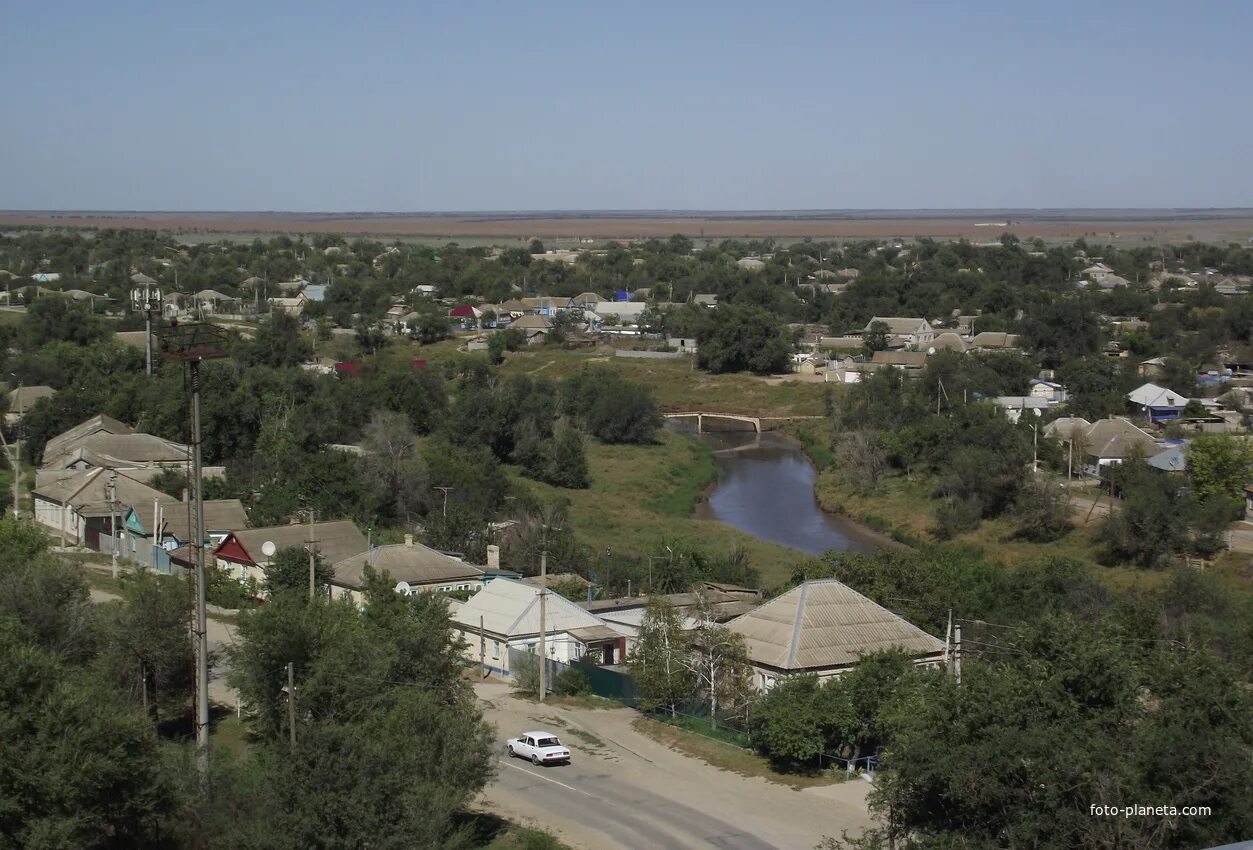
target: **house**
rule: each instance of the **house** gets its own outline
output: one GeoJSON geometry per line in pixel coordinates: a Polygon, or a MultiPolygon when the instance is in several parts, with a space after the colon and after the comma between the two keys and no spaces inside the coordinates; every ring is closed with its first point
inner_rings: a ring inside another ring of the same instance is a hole
{"type": "Polygon", "coordinates": [[[118,420],[103,414],[99,414],[47,440],[43,452],[43,457],[54,457],[66,450],[73,442],[98,434],[107,434],[118,435],[135,433],[134,429],[118,420]]]}
{"type": "Polygon", "coordinates": [[[1135,452],[1148,455],[1155,453],[1157,443],[1154,437],[1123,417],[1111,417],[1088,424],[1081,417],[1058,419],[1045,426],[1044,434],[1055,436],[1063,442],[1069,444],[1069,450],[1082,461],[1084,470],[1087,474],[1098,475],[1107,467],[1121,463],[1135,452]]]}
{"type": "Polygon", "coordinates": [[[967,350],[968,346],[959,334],[952,331],[947,331],[936,335],[930,344],[927,349],[928,353],[934,354],[939,351],[951,351],[964,354],[967,350]]]}
{"type": "Polygon", "coordinates": [[[1137,372],[1141,377],[1154,378],[1161,376],[1166,366],[1166,361],[1164,357],[1156,357],[1143,361],[1138,365],[1137,372]]]}
{"type": "Polygon", "coordinates": [[[1034,379],[1029,382],[1029,390],[1028,395],[1033,398],[1046,400],[1050,405],[1056,405],[1067,401],[1067,393],[1064,386],[1056,382],[1044,379],[1034,379]]]}
{"type": "Polygon", "coordinates": [[[604,300],[598,293],[587,291],[578,294],[569,299],[568,308],[594,312],[597,304],[604,300]]]}
{"type": "Polygon", "coordinates": [[[511,323],[510,327],[521,330],[528,346],[543,342],[544,337],[553,325],[546,317],[539,315],[524,315],[511,323]]]}
{"type": "Polygon", "coordinates": [[[692,303],[708,307],[717,307],[718,297],[716,294],[704,294],[698,293],[691,296],[692,303]]]}
{"type": "MultiPolygon", "coordinates": [[[[181,547],[191,547],[195,540],[194,519],[185,491],[183,501],[144,502],[127,507],[118,528],[119,553],[123,556],[163,573],[175,572],[171,567],[182,566],[169,559],[168,553],[181,547]]],[[[238,499],[204,500],[204,544],[208,549],[216,546],[232,531],[246,529],[249,523],[242,504],[238,499]]]]}
{"type": "Polygon", "coordinates": [[[1014,423],[1018,423],[1024,414],[1030,413],[1039,418],[1051,406],[1048,400],[1031,396],[1001,396],[991,399],[993,403],[1003,409],[1008,419],[1014,423]]]}
{"type": "Polygon", "coordinates": [[[272,297],[267,299],[267,303],[269,304],[272,311],[284,313],[291,315],[300,315],[303,311],[308,300],[303,292],[297,292],[296,296],[286,297],[272,297]]]}
{"type": "Polygon", "coordinates": [[[821,678],[831,678],[853,668],[864,655],[891,649],[900,649],[910,654],[917,664],[934,665],[944,662],[946,644],[835,579],[809,580],[730,622],[728,628],[742,637],[754,672],[753,685],[761,690],[768,690],[782,677],[795,674],[814,674],[821,678]]]}
{"type": "Polygon", "coordinates": [[[1131,404],[1145,416],[1146,421],[1153,423],[1178,419],[1188,402],[1187,398],[1170,390],[1149,382],[1128,393],[1127,397],[1131,404]]]}
{"type": "Polygon", "coordinates": [[[1186,443],[1172,446],[1147,458],[1147,462],[1150,467],[1169,473],[1184,473],[1187,469],[1186,443]]]}
{"type": "Polygon", "coordinates": [[[510,299],[501,303],[496,311],[499,316],[508,316],[516,320],[527,313],[527,307],[520,299],[510,299]]]}
{"type": "Polygon", "coordinates": [[[8,409],[5,415],[5,423],[12,426],[23,417],[38,400],[52,397],[56,391],[48,385],[32,385],[30,386],[20,386],[10,392],[8,396],[8,409]]]}
{"type": "Polygon", "coordinates": [[[736,265],[742,269],[749,271],[760,271],[765,269],[766,265],[765,261],[757,257],[745,257],[736,261],[736,265]]]}
{"type": "Polygon", "coordinates": [[[932,343],[935,335],[932,327],[924,318],[888,317],[882,317],[874,316],[865,327],[862,333],[870,333],[874,325],[881,322],[886,326],[890,347],[916,347],[924,349],[932,343]]]}
{"type": "Polygon", "coordinates": [[[192,296],[193,308],[207,314],[217,314],[223,312],[237,312],[241,303],[241,299],[228,295],[212,289],[205,289],[197,292],[192,296]]]}
{"type": "Polygon", "coordinates": [[[176,499],[126,475],[101,468],[92,468],[37,485],[32,492],[35,521],[59,539],[61,546],[83,546],[99,550],[101,534],[108,535],[115,524],[121,522],[128,508],[135,505],[178,504],[176,499]]]}
{"type": "Polygon", "coordinates": [[[552,318],[567,309],[570,303],[569,299],[550,297],[530,297],[520,299],[525,308],[526,312],[531,313],[548,318],[552,318]]]}
{"type": "Polygon", "coordinates": [[[1011,350],[1019,348],[1020,339],[1019,335],[1003,332],[985,331],[974,335],[970,344],[971,349],[996,350],[1011,350]]]}
{"type": "Polygon", "coordinates": [[[307,299],[311,302],[320,303],[324,302],[329,286],[326,284],[309,284],[302,290],[307,299]]]}
{"type": "Polygon", "coordinates": [[[666,340],[667,347],[672,348],[681,353],[694,354],[698,351],[695,337],[671,337],[666,340]]]}
{"type": "Polygon", "coordinates": [[[151,470],[155,473],[165,469],[186,470],[190,457],[190,446],[143,433],[117,434],[97,433],[75,440],[58,443],[52,452],[45,448],[41,465],[41,472],[72,470],[77,471],[98,467],[119,470],[151,470]]]}
{"type": "Polygon", "coordinates": [[[927,353],[923,351],[875,351],[869,363],[875,368],[888,367],[902,369],[909,377],[917,377],[926,366],[927,358],[927,353]]]}
{"type": "Polygon", "coordinates": [[[479,590],[484,584],[484,569],[467,564],[460,559],[415,542],[411,534],[406,534],[403,543],[373,547],[333,564],[332,596],[348,599],[360,605],[364,600],[366,566],[381,574],[385,573],[394,584],[397,591],[407,594],[421,592],[450,592],[458,590],[479,590]]]}
{"type": "Polygon", "coordinates": [[[266,551],[276,552],[289,548],[307,549],[312,537],[314,547],[326,563],[333,565],[368,550],[368,542],[353,522],[345,520],[315,522],[312,527],[306,523],[292,523],[287,525],[230,531],[213,550],[214,564],[240,583],[263,583],[272,555],[266,551]]]}
{"type": "Polygon", "coordinates": [[[456,320],[464,327],[472,327],[476,326],[482,315],[481,311],[472,305],[462,304],[450,309],[448,314],[450,318],[456,320]]]}
{"type": "MultiPolygon", "coordinates": [[[[450,612],[452,622],[467,645],[465,652],[467,660],[482,661],[486,668],[503,676],[511,675],[510,650],[535,654],[538,650],[540,589],[506,578],[496,578],[488,583],[468,601],[450,612]]],[[[545,596],[546,634],[546,649],[550,659],[565,663],[588,657],[603,665],[618,664],[625,655],[626,638],[589,612],[558,594],[547,592],[545,596]]]]}
{"type": "Polygon", "coordinates": [[[711,622],[725,623],[756,608],[761,603],[761,591],[704,581],[696,592],[659,595],[644,595],[598,600],[579,604],[626,638],[627,658],[633,652],[649,602],[655,598],[664,599],[678,611],[683,629],[696,629],[704,622],[701,617],[707,615],[711,622]]]}

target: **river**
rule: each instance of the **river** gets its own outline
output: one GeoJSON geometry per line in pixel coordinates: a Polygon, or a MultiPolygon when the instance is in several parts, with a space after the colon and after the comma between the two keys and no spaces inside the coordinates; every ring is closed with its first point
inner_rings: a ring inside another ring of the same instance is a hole
{"type": "Polygon", "coordinates": [[[816,555],[832,550],[868,553],[891,543],[888,539],[856,523],[821,510],[815,499],[816,470],[796,443],[769,432],[759,435],[748,432],[720,431],[700,435],[714,447],[718,479],[707,501],[698,507],[698,515],[721,521],[759,539],[783,544],[816,555]]]}

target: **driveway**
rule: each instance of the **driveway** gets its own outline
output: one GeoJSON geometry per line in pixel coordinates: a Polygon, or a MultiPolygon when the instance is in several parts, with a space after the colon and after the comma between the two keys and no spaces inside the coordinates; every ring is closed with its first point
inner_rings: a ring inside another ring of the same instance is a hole
{"type": "Polygon", "coordinates": [[[857,834],[871,822],[865,803],[869,785],[859,780],[797,791],[762,779],[739,776],[665,747],[636,731],[631,724],[639,715],[629,709],[591,709],[545,706],[511,697],[507,685],[492,682],[475,684],[487,719],[497,727],[500,753],[496,780],[483,793],[485,805],[515,820],[530,821],[560,835],[569,844],[589,850],[669,850],[673,848],[724,848],[728,850],[811,849],[826,835],[857,834]],[[533,728],[555,731],[575,756],[569,766],[537,767],[504,754],[504,738],[533,728]]]}

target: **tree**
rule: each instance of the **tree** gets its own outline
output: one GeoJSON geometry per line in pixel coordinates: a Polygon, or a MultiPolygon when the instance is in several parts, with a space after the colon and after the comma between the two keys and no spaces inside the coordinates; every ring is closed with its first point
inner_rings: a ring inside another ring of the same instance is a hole
{"type": "Polygon", "coordinates": [[[312,353],[312,345],[301,335],[299,321],[293,316],[282,311],[272,313],[269,318],[261,323],[257,329],[255,339],[245,348],[245,358],[249,365],[261,365],[276,368],[296,366],[308,360],[312,353]]]}
{"type": "Polygon", "coordinates": [[[682,627],[682,619],[677,609],[662,597],[651,598],[641,623],[635,648],[628,661],[636,687],[640,708],[645,711],[665,711],[675,716],[679,706],[692,696],[695,677],[690,666],[691,636],[682,627]]]}
{"type": "Polygon", "coordinates": [[[1044,543],[1055,541],[1065,535],[1071,528],[1069,499],[1065,490],[1045,478],[1034,478],[1027,481],[1020,487],[1015,502],[1014,511],[1019,525],[1014,534],[1018,538],[1044,543]]]}
{"type": "Polygon", "coordinates": [[[750,371],[763,374],[783,371],[787,367],[792,345],[785,337],[783,325],[775,315],[759,307],[734,304],[725,304],[718,307],[716,319],[703,329],[703,335],[698,336],[698,365],[711,372],[750,371]]]}
{"type": "Polygon", "coordinates": [[[866,351],[872,353],[888,349],[888,335],[890,331],[889,325],[882,321],[873,321],[868,327],[866,331],[862,333],[863,343],[866,351]]]}
{"type": "Polygon", "coordinates": [[[0,835],[6,846],[35,848],[153,846],[161,844],[163,818],[172,813],[179,802],[163,769],[160,747],[146,716],[124,702],[100,677],[28,641],[15,620],[0,616],[0,730],[4,743],[4,756],[0,760],[0,835]]]}
{"type": "Polygon", "coordinates": [[[610,367],[601,366],[584,369],[568,378],[561,386],[560,410],[573,418],[585,430],[605,443],[625,443],[646,444],[654,441],[656,430],[662,424],[653,397],[646,387],[626,379],[616,370],[610,367]]]}
{"type": "Polygon", "coordinates": [[[1202,507],[1217,502],[1226,506],[1233,519],[1237,516],[1242,505],[1244,488],[1253,478],[1253,447],[1246,438],[1219,434],[1204,434],[1193,439],[1186,448],[1187,467],[1195,497],[1202,507]]]}
{"type": "Polygon", "coordinates": [[[887,464],[880,433],[869,429],[860,429],[837,434],[835,440],[835,454],[837,465],[846,474],[841,478],[859,492],[868,493],[874,492],[887,469],[887,464]]]}
{"type": "Polygon", "coordinates": [[[194,688],[193,643],[188,627],[186,582],[141,571],[125,579],[121,601],[108,603],[100,609],[103,636],[102,665],[113,677],[119,691],[128,694],[159,720],[164,707],[166,715],[184,712],[194,688]]]}
{"type": "Polygon", "coordinates": [[[1140,458],[1133,457],[1124,462],[1115,473],[1115,482],[1124,497],[1119,510],[1113,511],[1098,531],[1097,538],[1104,543],[1107,556],[1115,560],[1130,560],[1144,567],[1155,567],[1168,555],[1182,551],[1188,543],[1188,530],[1195,513],[1195,502],[1178,481],[1157,473],[1140,458]]]}
{"type": "MultiPolygon", "coordinates": [[[[307,595],[309,591],[309,553],[304,547],[289,547],[278,550],[265,570],[265,588],[268,594],[272,596],[283,594],[307,595]]],[[[319,553],[314,556],[314,580],[316,593],[322,594],[329,585],[334,574],[332,568],[319,553]]]]}
{"type": "Polygon", "coordinates": [[[547,467],[546,481],[555,486],[576,489],[584,489],[589,486],[588,465],[584,450],[582,437],[576,429],[567,426],[558,429],[551,442],[551,453],[547,467]]]}
{"type": "Polygon", "coordinates": [[[390,516],[408,523],[415,512],[419,511],[427,504],[430,491],[429,475],[407,416],[400,412],[375,411],[365,431],[361,446],[366,453],[366,464],[378,481],[383,498],[391,507],[390,516]]]}
{"type": "Polygon", "coordinates": [[[693,651],[688,655],[688,664],[694,675],[698,691],[703,693],[709,705],[708,709],[711,726],[717,728],[719,708],[730,713],[738,713],[747,702],[751,691],[751,668],[742,636],[725,626],[705,619],[702,611],[703,625],[696,630],[692,640],[693,651]]]}
{"type": "Polygon", "coordinates": [[[432,311],[421,313],[418,319],[413,335],[422,345],[429,345],[440,341],[449,337],[449,322],[447,317],[432,311]]]}
{"type": "Polygon", "coordinates": [[[784,677],[760,699],[751,714],[749,727],[755,749],[770,760],[777,770],[790,772],[809,767],[817,761],[827,744],[824,728],[826,720],[821,710],[821,684],[816,676],[810,675],[784,677]]]}

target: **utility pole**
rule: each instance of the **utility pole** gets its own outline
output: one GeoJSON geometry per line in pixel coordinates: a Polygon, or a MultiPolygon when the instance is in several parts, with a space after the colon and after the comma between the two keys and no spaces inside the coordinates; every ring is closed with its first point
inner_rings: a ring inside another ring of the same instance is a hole
{"type": "Polygon", "coordinates": [[[308,512],[309,514],[309,544],[308,548],[309,566],[309,595],[310,601],[314,600],[316,596],[316,586],[315,577],[316,573],[315,530],[315,512],[311,507],[308,512]]]}
{"type": "Polygon", "coordinates": [[[1038,473],[1038,423],[1032,424],[1033,432],[1033,473],[1038,473]]]}
{"type": "Polygon", "coordinates": [[[545,547],[541,553],[540,589],[539,594],[539,640],[538,644],[540,657],[539,668],[538,698],[541,703],[545,702],[546,688],[546,670],[547,662],[546,639],[546,570],[547,552],[545,547]]]}
{"type": "Polygon", "coordinates": [[[487,674],[485,659],[485,640],[484,617],[480,614],[479,633],[480,664],[483,677],[487,674]]]}
{"type": "Polygon", "coordinates": [[[117,506],[116,497],[116,485],[117,475],[115,470],[110,470],[108,486],[109,486],[110,518],[111,523],[110,530],[112,540],[111,551],[111,575],[115,581],[118,577],[118,549],[116,511],[117,506]]]}
{"type": "Polygon", "coordinates": [[[960,686],[961,682],[961,627],[959,622],[954,627],[955,640],[954,641],[954,658],[955,680],[957,685],[960,686]]]}
{"type": "Polygon", "coordinates": [[[287,665],[288,718],[289,722],[290,743],[292,750],[296,749],[297,737],[295,721],[294,686],[294,663],[290,661],[287,665]]]}
{"type": "Polygon", "coordinates": [[[193,508],[192,529],[195,558],[195,587],[196,607],[194,624],[196,673],[196,707],[195,726],[197,746],[197,762],[203,791],[207,790],[209,775],[208,653],[206,599],[205,542],[200,402],[200,366],[203,360],[225,357],[225,334],[215,326],[191,324],[173,328],[163,342],[163,353],[167,358],[183,363],[188,367],[191,411],[191,438],[193,467],[188,482],[193,508]]]}

